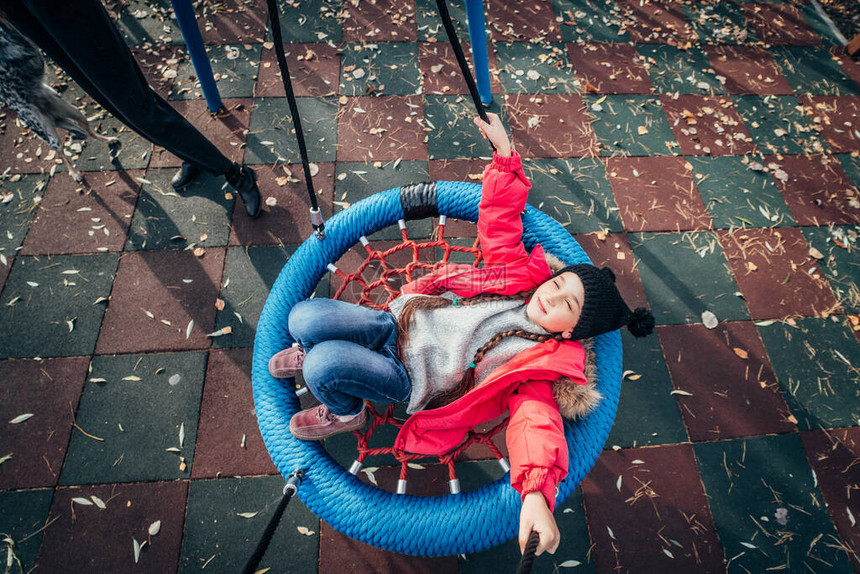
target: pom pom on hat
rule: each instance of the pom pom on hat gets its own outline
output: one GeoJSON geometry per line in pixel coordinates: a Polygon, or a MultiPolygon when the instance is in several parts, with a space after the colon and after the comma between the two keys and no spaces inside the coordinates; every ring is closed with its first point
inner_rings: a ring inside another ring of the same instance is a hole
{"type": "Polygon", "coordinates": [[[647,336],[653,332],[655,325],[655,318],[645,307],[638,307],[633,312],[627,327],[631,334],[638,338],[647,336]]]}

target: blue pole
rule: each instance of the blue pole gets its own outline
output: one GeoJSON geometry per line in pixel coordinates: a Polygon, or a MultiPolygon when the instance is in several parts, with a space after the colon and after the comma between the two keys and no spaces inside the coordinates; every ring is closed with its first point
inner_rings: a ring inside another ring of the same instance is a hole
{"type": "Polygon", "coordinates": [[[223,105],[216,85],[211,67],[193,9],[190,0],[171,0],[176,17],[203,92],[209,110],[214,113],[218,112],[223,105]]]}
{"type": "Polygon", "coordinates": [[[481,101],[485,105],[492,105],[492,97],[489,73],[484,8],[482,0],[466,0],[467,19],[477,85],[481,101]]]}

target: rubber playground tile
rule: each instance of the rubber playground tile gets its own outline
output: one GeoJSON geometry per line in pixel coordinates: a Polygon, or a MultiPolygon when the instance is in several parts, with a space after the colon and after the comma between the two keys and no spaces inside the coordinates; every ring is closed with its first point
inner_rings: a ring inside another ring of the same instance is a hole
{"type": "Polygon", "coordinates": [[[680,391],[677,397],[691,440],[697,442],[767,434],[776,434],[796,431],[795,421],[786,404],[755,326],[751,322],[721,323],[711,330],[703,325],[660,326],[659,335],[676,390],[680,391]],[[758,413],[755,417],[746,416],[750,412],[758,413]]]}
{"type": "Polygon", "coordinates": [[[636,0],[619,0],[618,4],[625,13],[628,25],[627,30],[633,42],[638,43],[653,43],[683,46],[696,41],[697,36],[680,7],[678,3],[662,0],[647,2],[640,2],[636,0]]]}
{"type": "Polygon", "coordinates": [[[832,153],[855,153],[860,151],[860,123],[857,119],[860,115],[860,98],[853,96],[819,96],[801,99],[813,121],[820,129],[820,135],[832,153]]]}
{"type": "Polygon", "coordinates": [[[723,96],[680,95],[676,98],[664,95],[661,99],[665,112],[681,151],[685,156],[710,155],[718,156],[727,155],[743,155],[755,152],[756,148],[730,98],[723,96]]]}
{"type": "Polygon", "coordinates": [[[824,47],[792,46],[775,46],[770,49],[774,60],[780,67],[782,72],[797,95],[856,95],[860,92],[854,82],[845,72],[837,59],[824,47]]]}
{"type": "Polygon", "coordinates": [[[732,156],[720,157],[686,157],[687,161],[693,166],[693,176],[698,190],[712,218],[715,228],[789,226],[794,224],[794,219],[770,172],[771,168],[756,163],[750,163],[747,158],[732,156]],[[760,167],[764,169],[752,169],[751,166],[760,167]]]}
{"type": "Polygon", "coordinates": [[[712,95],[726,93],[723,87],[716,77],[715,71],[699,47],[689,47],[684,49],[666,44],[640,44],[635,48],[645,61],[651,81],[659,93],[666,94],[708,94],[712,95]]]}
{"type": "Polygon", "coordinates": [[[207,249],[200,258],[189,251],[157,251],[126,253],[120,262],[109,306],[104,318],[97,348],[99,354],[192,349],[207,349],[211,340],[205,335],[214,331],[215,307],[225,255],[225,249],[207,249]]]}
{"type": "MultiPolygon", "coordinates": [[[[418,38],[419,42],[447,42],[448,40],[436,3],[432,0],[415,0],[418,38]]],[[[446,2],[449,14],[458,37],[462,43],[470,37],[467,22],[465,0],[452,0],[446,2]]],[[[487,33],[487,41],[489,41],[489,33],[487,33]]]]}
{"type": "Polygon", "coordinates": [[[93,352],[105,309],[104,303],[111,294],[111,288],[119,257],[115,253],[71,256],[65,255],[50,257],[18,257],[6,283],[3,293],[3,306],[0,310],[0,322],[4,327],[0,332],[0,358],[48,357],[89,355],[93,352]]]}
{"type": "Polygon", "coordinates": [[[594,543],[594,559],[598,572],[623,571],[664,572],[676,569],[688,572],[725,572],[724,558],[705,493],[698,475],[692,448],[689,444],[656,447],[603,452],[592,470],[582,483],[583,498],[594,543]]]}
{"type": "Polygon", "coordinates": [[[580,80],[580,87],[583,93],[614,94],[641,94],[650,93],[653,89],[648,72],[634,46],[627,44],[597,43],[578,44],[567,44],[567,50],[577,76],[580,80]]]}
{"type": "Polygon", "coordinates": [[[764,3],[742,3],[741,8],[748,21],[749,25],[756,35],[763,43],[773,45],[818,45],[822,43],[819,35],[809,24],[804,16],[804,11],[796,5],[788,3],[764,3]]]}
{"type": "Polygon", "coordinates": [[[4,430],[3,456],[12,455],[0,467],[0,490],[26,489],[55,486],[64,460],[73,422],[73,412],[77,405],[87,374],[88,358],[0,361],[0,378],[3,382],[0,392],[0,420],[8,422],[4,430]],[[22,422],[10,423],[23,418],[22,422]]]}
{"type": "Polygon", "coordinates": [[[860,408],[857,401],[858,374],[853,366],[860,358],[857,342],[849,328],[840,321],[808,317],[786,323],[780,322],[768,325],[759,325],[759,331],[788,405],[798,420],[798,426],[803,430],[857,425],[860,408]]]}
{"type": "Polygon", "coordinates": [[[14,258],[12,259],[5,259],[5,264],[0,263],[0,292],[2,292],[6,282],[11,267],[14,262],[14,258]]]}
{"type": "Polygon", "coordinates": [[[337,43],[341,41],[343,32],[342,11],[344,2],[340,0],[331,1],[327,0],[310,0],[298,3],[287,0],[279,0],[278,7],[280,26],[283,40],[288,43],[332,42],[337,43]]]}
{"type": "Polygon", "coordinates": [[[228,0],[217,5],[204,6],[201,14],[197,14],[198,22],[204,43],[209,44],[258,43],[266,39],[268,24],[268,14],[265,5],[259,4],[249,4],[239,0],[228,0]]]}
{"type": "MultiPolygon", "coordinates": [[[[850,487],[846,488],[846,484],[860,484],[859,470],[854,463],[860,453],[860,429],[854,427],[827,431],[821,430],[801,433],[800,437],[828,509],[841,538],[849,547],[857,548],[860,539],[853,525],[857,523],[855,516],[860,512],[856,497],[850,497],[850,487]]],[[[854,552],[850,552],[849,557],[855,570],[860,566],[860,561],[854,552]]]]}
{"type": "Polygon", "coordinates": [[[167,99],[171,91],[174,77],[184,53],[176,46],[160,44],[156,45],[149,44],[141,47],[132,47],[131,50],[148,83],[162,98],[167,99]]]}
{"type": "MultiPolygon", "coordinates": [[[[340,53],[337,48],[325,43],[291,44],[285,43],[283,46],[295,97],[319,97],[337,95],[339,87],[340,65],[340,53]]],[[[255,98],[286,97],[274,48],[268,48],[264,45],[262,53],[258,79],[255,85],[255,98]]]]}
{"type": "Polygon", "coordinates": [[[749,313],[743,299],[738,296],[738,288],[726,262],[726,257],[714,232],[696,232],[655,234],[651,233],[633,234],[628,235],[633,252],[638,262],[637,269],[651,305],[651,310],[659,324],[704,323],[703,312],[710,311],[721,321],[736,321],[749,319],[749,313]]]}
{"type": "MultiPolygon", "coordinates": [[[[219,150],[230,160],[237,163],[243,163],[246,141],[249,127],[252,99],[224,99],[222,109],[216,114],[210,113],[205,100],[183,100],[171,102],[171,105],[211,142],[215,142],[219,150]]],[[[179,167],[183,161],[163,148],[155,146],[149,168],[179,167]]]]}
{"type": "Polygon", "coordinates": [[[506,2],[502,0],[490,0],[486,12],[486,25],[493,41],[498,42],[534,41],[549,42],[558,42],[563,41],[561,35],[552,2],[547,1],[521,4],[506,2]]]}
{"type": "Polygon", "coordinates": [[[52,502],[49,519],[56,520],[46,530],[38,560],[39,570],[46,572],[127,572],[141,569],[146,571],[168,573],[176,572],[176,562],[183,536],[183,515],[188,487],[185,481],[153,482],[155,483],[88,486],[57,489],[52,502]],[[93,501],[96,497],[106,508],[101,508],[94,502],[83,504],[77,500],[93,501]],[[140,545],[139,558],[135,560],[135,540],[140,545]],[[151,536],[148,531],[157,529],[157,534],[151,536]]]}
{"type": "Polygon", "coordinates": [[[426,136],[422,123],[422,96],[392,96],[370,97],[350,97],[339,113],[337,137],[337,161],[362,161],[427,160],[426,136]]]}
{"type": "Polygon", "coordinates": [[[561,19],[559,26],[564,41],[589,43],[598,42],[629,42],[629,38],[622,13],[617,3],[612,0],[554,0],[553,4],[557,13],[561,19]]]}
{"type": "Polygon", "coordinates": [[[417,38],[416,14],[415,3],[408,0],[395,0],[384,2],[343,2],[343,42],[415,42],[417,38]]]}
{"type": "Polygon", "coordinates": [[[773,59],[770,52],[761,46],[749,46],[715,45],[702,47],[717,74],[725,79],[724,85],[726,90],[729,94],[780,95],[792,94],[793,90],[773,59]]]}
{"type": "Polygon", "coordinates": [[[528,42],[511,42],[495,44],[496,58],[502,87],[507,94],[570,93],[580,93],[579,81],[574,77],[574,69],[570,63],[564,44],[557,42],[532,43],[528,42]]]}
{"type": "Polygon", "coordinates": [[[857,86],[860,86],[860,62],[855,61],[853,58],[847,55],[841,46],[830,47],[831,54],[835,56],[840,63],[845,73],[854,81],[857,86]]]}
{"type": "Polygon", "coordinates": [[[624,375],[622,379],[620,399],[613,426],[605,445],[613,447],[632,448],[685,442],[689,441],[676,398],[672,395],[673,387],[658,336],[637,340],[625,330],[621,330],[624,361],[624,375]]]}
{"type": "Polygon", "coordinates": [[[0,114],[0,158],[0,165],[8,167],[16,174],[37,173],[47,173],[52,169],[57,170],[56,163],[61,163],[61,158],[40,139],[27,129],[17,125],[17,114],[5,108],[0,114]]]}
{"type": "Polygon", "coordinates": [[[529,160],[524,166],[526,174],[533,186],[529,193],[529,204],[558,221],[572,234],[613,231],[622,231],[623,227],[612,190],[606,177],[604,164],[597,158],[580,158],[562,159],[529,160]]]}
{"type": "Polygon", "coordinates": [[[421,72],[419,66],[417,46],[416,42],[386,42],[377,44],[346,44],[342,45],[340,84],[340,93],[347,96],[384,95],[408,96],[421,92],[421,72]]]}
{"type": "Polygon", "coordinates": [[[193,479],[227,476],[278,474],[274,466],[258,429],[252,394],[251,372],[253,348],[240,349],[212,351],[209,355],[205,384],[202,398],[192,474],[193,479]]]}
{"type": "MultiPolygon", "coordinates": [[[[299,163],[301,159],[288,103],[286,98],[267,98],[255,100],[247,142],[245,162],[251,164],[299,163]]],[[[338,105],[336,99],[326,97],[318,98],[297,98],[297,105],[307,150],[309,162],[332,162],[336,160],[338,137],[338,105]]]]}
{"type": "Polygon", "coordinates": [[[717,531],[726,556],[736,571],[761,572],[772,570],[850,572],[851,568],[847,557],[839,548],[834,527],[829,518],[797,433],[774,436],[697,444],[693,445],[717,531]]]}
{"type": "Polygon", "coordinates": [[[640,306],[648,306],[647,298],[636,268],[636,262],[633,256],[627,236],[622,233],[612,233],[599,232],[576,236],[577,241],[589,257],[594,265],[599,267],[608,266],[612,269],[616,277],[615,281],[620,293],[629,306],[633,309],[640,306]]]}
{"type": "Polygon", "coordinates": [[[559,157],[593,157],[596,152],[596,139],[588,118],[581,96],[561,94],[531,95],[518,94],[507,96],[505,104],[509,112],[512,139],[517,150],[524,158],[559,157]]]}
{"type": "Polygon", "coordinates": [[[30,572],[35,566],[40,545],[42,541],[41,530],[44,526],[48,515],[53,494],[53,489],[44,489],[13,492],[0,492],[0,508],[4,508],[0,518],[0,532],[4,532],[4,553],[10,561],[8,565],[11,571],[30,572]]]}
{"type": "MultiPolygon", "coordinates": [[[[470,99],[463,96],[441,96],[431,95],[424,95],[424,115],[427,132],[427,144],[430,160],[451,159],[469,159],[492,156],[492,148],[480,133],[472,121],[477,114],[470,99]]],[[[499,115],[509,134],[508,119],[505,107],[496,101],[485,110],[499,115]]]]}
{"type": "Polygon", "coordinates": [[[822,153],[826,150],[810,117],[804,113],[803,107],[795,96],[748,96],[732,96],[735,106],[758,149],[763,153],[802,154],[822,153]]]}
{"type": "MultiPolygon", "coordinates": [[[[204,565],[216,572],[236,572],[241,570],[251,556],[281,498],[285,480],[280,476],[259,477],[192,481],[188,493],[188,503],[182,547],[178,569],[180,573],[199,572],[204,565]]],[[[320,522],[297,497],[293,496],[257,569],[271,568],[298,574],[315,574],[318,570],[317,560],[320,544],[320,522]]]]}
{"type": "Polygon", "coordinates": [[[700,43],[719,44],[743,44],[756,41],[757,39],[750,29],[743,11],[739,5],[731,2],[683,4],[680,7],[690,25],[697,35],[700,43]]]}
{"type": "Polygon", "coordinates": [[[178,24],[173,17],[169,6],[164,2],[155,3],[138,0],[131,0],[118,5],[118,12],[106,6],[120,32],[129,46],[155,45],[159,44],[174,45],[183,45],[183,37],[178,24]]]}
{"type": "MultiPolygon", "coordinates": [[[[270,245],[299,244],[313,234],[310,212],[311,204],[301,164],[282,164],[274,169],[267,166],[259,166],[255,168],[263,201],[263,212],[260,218],[252,219],[248,218],[244,208],[234,209],[229,245],[270,245]]],[[[334,183],[334,163],[322,163],[310,168],[318,206],[325,222],[331,217],[334,183]]]]}
{"type": "Polygon", "coordinates": [[[860,153],[852,153],[850,154],[840,154],[835,156],[838,160],[843,170],[849,178],[852,183],[860,190],[860,153]]]}
{"type": "Polygon", "coordinates": [[[778,164],[787,176],[776,177],[777,185],[796,219],[800,225],[854,224],[860,223],[860,203],[858,203],[858,191],[842,168],[840,162],[827,155],[815,155],[811,156],[783,156],[781,160],[773,157],[767,158],[768,162],[778,164]]]}
{"type": "Polygon", "coordinates": [[[816,258],[820,255],[819,263],[825,276],[839,303],[847,313],[860,313],[860,271],[856,264],[857,232],[855,228],[847,227],[827,226],[829,227],[805,227],[801,229],[810,247],[817,250],[816,258]]]}
{"type": "MultiPolygon", "coordinates": [[[[227,197],[228,190],[222,191],[225,178],[204,172],[198,175],[190,185],[180,192],[174,191],[170,181],[175,173],[174,169],[148,169],[128,234],[126,250],[150,250],[181,249],[225,246],[228,242],[234,201],[227,197]]],[[[244,213],[244,209],[241,205],[236,208],[244,213]]]]}
{"type": "MultiPolygon", "coordinates": [[[[469,94],[466,81],[463,77],[450,44],[439,42],[423,42],[418,44],[418,56],[421,69],[422,81],[422,90],[424,94],[469,94]]],[[[488,64],[490,72],[490,82],[491,92],[497,94],[502,91],[495,53],[491,50],[488,54],[488,64]]],[[[462,49],[470,69],[474,69],[473,59],[470,44],[463,41],[462,49]]]]}
{"type": "Polygon", "coordinates": [[[112,172],[95,172],[88,175],[87,182],[91,186],[82,193],[82,187],[69,177],[53,177],[48,184],[28,233],[22,250],[22,254],[47,254],[113,252],[122,251],[141,187],[139,179],[143,177],[143,170],[112,172]]]}
{"type": "Polygon", "coordinates": [[[0,252],[6,260],[4,266],[13,259],[18,252],[27,235],[32,221],[40,203],[44,197],[44,192],[49,180],[49,175],[17,175],[0,183],[0,226],[4,231],[0,236],[0,252]]]}
{"type": "Polygon", "coordinates": [[[627,230],[642,231],[676,231],[692,229],[707,229],[713,225],[693,181],[691,166],[683,157],[630,157],[626,158],[610,158],[606,160],[606,172],[627,230]]]}
{"type": "Polygon", "coordinates": [[[588,96],[584,97],[592,122],[592,127],[598,140],[602,156],[628,155],[637,156],[676,155],[678,146],[662,108],[662,104],[657,96],[633,95],[611,95],[598,97],[588,96]]]}
{"type": "MultiPolygon", "coordinates": [[[[221,44],[208,46],[207,52],[216,86],[221,98],[253,98],[253,86],[258,73],[262,49],[262,45],[258,43],[235,44],[237,45],[221,44]]],[[[171,100],[199,99],[203,97],[203,92],[194,67],[189,58],[180,63],[169,98],[171,100]]]]}

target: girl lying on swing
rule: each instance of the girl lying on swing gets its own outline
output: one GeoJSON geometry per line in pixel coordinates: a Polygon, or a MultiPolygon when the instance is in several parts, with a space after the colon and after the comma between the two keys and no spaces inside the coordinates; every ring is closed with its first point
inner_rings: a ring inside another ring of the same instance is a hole
{"type": "Polygon", "coordinates": [[[589,413],[601,398],[593,383],[586,384],[586,351],[579,341],[626,326],[638,338],[653,332],[654,318],[644,307],[631,312],[615,286],[613,271],[583,264],[564,267],[538,245],[529,254],[523,245],[521,215],[531,186],[498,116],[488,114],[489,124],[476,117],[477,128],[496,148],[491,164],[485,169],[477,227],[485,268],[450,264],[403,286],[400,296],[389,303],[390,313],[332,299],[311,299],[294,305],[287,324],[297,345],[275,354],[268,364],[272,376],[284,378],[302,373],[310,390],[323,404],[295,413],[290,422],[291,434],[302,440],[318,440],[360,428],[367,422],[366,401],[407,402],[409,418],[400,429],[394,447],[416,454],[441,455],[458,446],[468,431],[509,411],[506,439],[511,462],[511,484],[522,496],[519,542],[522,550],[532,529],[541,535],[536,553],[555,552],[561,539],[552,513],[556,502],[556,486],[567,476],[568,454],[561,416],[572,418],[589,413]]]}

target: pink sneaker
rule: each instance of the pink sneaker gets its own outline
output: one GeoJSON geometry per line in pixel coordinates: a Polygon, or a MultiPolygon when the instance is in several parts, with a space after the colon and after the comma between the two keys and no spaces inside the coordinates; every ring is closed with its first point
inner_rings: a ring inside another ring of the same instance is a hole
{"type": "Polygon", "coordinates": [[[322,440],[341,433],[357,430],[363,427],[367,420],[367,409],[363,410],[353,418],[347,421],[341,421],[336,415],[332,414],[326,406],[321,404],[298,412],[291,418],[289,427],[293,436],[302,440],[322,440]]]}
{"type": "Polygon", "coordinates": [[[276,378],[287,378],[292,377],[301,372],[305,355],[305,351],[299,346],[295,346],[281,351],[275,354],[270,360],[268,364],[268,368],[271,375],[276,378]]]}

